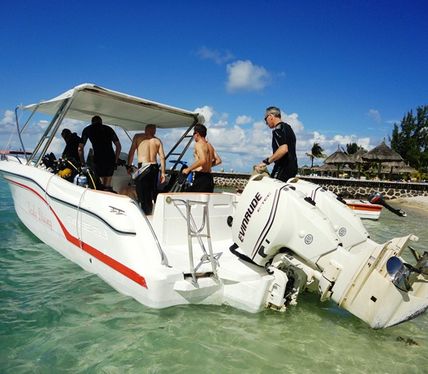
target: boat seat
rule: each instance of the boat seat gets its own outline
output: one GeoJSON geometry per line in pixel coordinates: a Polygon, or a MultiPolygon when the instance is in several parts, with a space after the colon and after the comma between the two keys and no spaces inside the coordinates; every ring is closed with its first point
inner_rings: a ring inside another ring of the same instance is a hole
{"type": "MultiPolygon", "coordinates": [[[[162,193],[158,195],[152,221],[153,227],[160,241],[164,245],[176,245],[187,244],[188,239],[187,234],[186,209],[183,200],[195,201],[200,202],[207,201],[211,236],[217,240],[225,240],[230,238],[230,232],[231,228],[227,225],[227,217],[233,216],[235,201],[235,196],[231,194],[215,193],[162,193]]],[[[200,227],[203,221],[203,205],[194,204],[191,211],[195,221],[196,226],[200,227]]],[[[206,233],[206,229],[202,232],[206,233]]]]}

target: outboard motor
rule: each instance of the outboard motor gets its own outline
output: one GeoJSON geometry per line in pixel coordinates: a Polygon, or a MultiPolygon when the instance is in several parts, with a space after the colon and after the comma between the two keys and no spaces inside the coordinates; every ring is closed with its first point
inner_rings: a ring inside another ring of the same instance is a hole
{"type": "Polygon", "coordinates": [[[296,190],[291,186],[275,179],[258,176],[249,181],[240,198],[232,224],[232,233],[234,242],[239,246],[240,252],[262,267],[284,247],[289,248],[314,266],[319,257],[336,249],[339,244],[339,240],[330,222],[312,202],[302,193],[296,190]]]}
{"type": "Polygon", "coordinates": [[[419,239],[412,235],[392,239],[380,245],[364,235],[357,225],[346,224],[346,230],[354,231],[345,244],[344,240],[345,236],[341,236],[339,215],[341,206],[329,206],[328,200],[337,201],[335,195],[323,193],[322,198],[311,198],[298,189],[298,183],[288,183],[262,176],[255,176],[250,179],[238,201],[232,224],[232,237],[235,244],[230,250],[242,260],[264,267],[272,279],[265,297],[266,306],[278,310],[285,310],[287,306],[295,304],[299,293],[305,289],[316,292],[320,295],[321,301],[330,300],[375,328],[382,328],[394,325],[414,317],[428,308],[428,251],[421,256],[409,246],[409,242],[415,242],[419,239]],[[413,252],[417,264],[412,265],[404,261],[400,255],[406,248],[413,252]]]}
{"type": "Polygon", "coordinates": [[[403,210],[394,208],[384,201],[382,194],[378,192],[372,194],[368,197],[368,201],[372,204],[376,204],[381,205],[393,213],[397,215],[402,217],[406,217],[407,215],[403,210]]]}

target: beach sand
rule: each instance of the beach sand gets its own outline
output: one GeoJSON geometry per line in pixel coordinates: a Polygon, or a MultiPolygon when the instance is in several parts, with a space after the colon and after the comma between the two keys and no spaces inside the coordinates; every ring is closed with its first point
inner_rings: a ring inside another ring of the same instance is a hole
{"type": "Polygon", "coordinates": [[[394,206],[397,207],[397,206],[404,207],[410,207],[415,209],[422,210],[426,211],[428,215],[428,196],[415,196],[417,197],[402,198],[391,200],[388,201],[394,206]]]}

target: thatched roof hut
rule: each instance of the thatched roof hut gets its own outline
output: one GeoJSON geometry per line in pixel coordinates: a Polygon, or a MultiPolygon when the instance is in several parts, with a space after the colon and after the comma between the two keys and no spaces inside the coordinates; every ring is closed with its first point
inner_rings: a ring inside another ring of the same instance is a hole
{"type": "Polygon", "coordinates": [[[362,155],[362,159],[366,161],[380,162],[395,161],[401,161],[404,159],[399,154],[387,146],[384,141],[383,142],[374,148],[370,151],[362,155]]]}
{"type": "Polygon", "coordinates": [[[362,156],[367,153],[367,151],[363,149],[360,149],[355,152],[355,153],[348,155],[349,159],[350,159],[350,163],[355,164],[363,164],[364,162],[364,161],[362,156]]]}
{"type": "Polygon", "coordinates": [[[338,149],[338,150],[326,158],[324,161],[325,164],[341,165],[343,164],[350,163],[351,161],[350,157],[345,153],[342,151],[338,149]]]}
{"type": "Polygon", "coordinates": [[[341,151],[338,146],[338,150],[329,156],[324,160],[324,165],[336,165],[336,172],[338,177],[340,171],[341,165],[342,167],[346,164],[351,163],[351,161],[349,157],[345,152],[341,151]]]}
{"type": "Polygon", "coordinates": [[[368,162],[374,162],[378,164],[378,177],[380,177],[381,171],[381,164],[386,162],[397,161],[403,161],[403,158],[396,152],[387,146],[384,141],[380,144],[374,148],[370,151],[362,155],[362,159],[368,162]]]}
{"type": "Polygon", "coordinates": [[[390,162],[386,162],[382,164],[382,172],[387,173],[400,174],[404,174],[417,172],[417,170],[408,165],[403,161],[392,161],[390,162]]]}

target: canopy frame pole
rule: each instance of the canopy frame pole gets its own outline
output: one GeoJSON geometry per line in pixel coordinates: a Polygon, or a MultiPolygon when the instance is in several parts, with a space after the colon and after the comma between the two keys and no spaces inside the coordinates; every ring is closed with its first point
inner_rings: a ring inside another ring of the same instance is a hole
{"type": "Polygon", "coordinates": [[[23,140],[21,135],[33,116],[36,112],[38,107],[39,107],[39,103],[34,109],[23,126],[21,130],[19,126],[18,111],[19,107],[18,105],[15,109],[15,120],[17,129],[17,133],[19,138],[22,149],[24,153],[24,156],[28,164],[28,159],[23,140]]]}
{"type": "Polygon", "coordinates": [[[40,154],[34,164],[37,166],[39,165],[54,137],[72,102],[72,98],[66,98],[63,102],[51,121],[33,152],[29,160],[27,160],[27,165],[33,160],[45,141],[47,143],[44,145],[40,154]]]}

